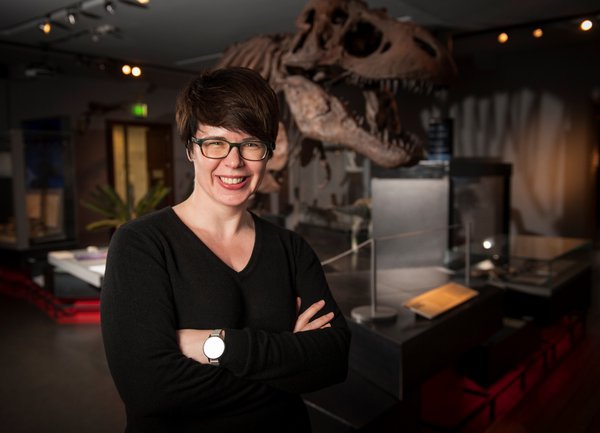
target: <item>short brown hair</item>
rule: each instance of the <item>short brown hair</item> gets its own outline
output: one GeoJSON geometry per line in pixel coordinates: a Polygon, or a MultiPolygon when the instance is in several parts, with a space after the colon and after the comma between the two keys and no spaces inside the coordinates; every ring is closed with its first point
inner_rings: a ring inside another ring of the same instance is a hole
{"type": "Polygon", "coordinates": [[[243,132],[269,143],[274,147],[278,131],[279,113],[277,95],[257,71],[236,66],[204,72],[192,80],[182,91],[177,99],[176,110],[176,120],[180,138],[188,148],[195,133],[200,125],[205,125],[224,128],[233,131],[243,132]]]}

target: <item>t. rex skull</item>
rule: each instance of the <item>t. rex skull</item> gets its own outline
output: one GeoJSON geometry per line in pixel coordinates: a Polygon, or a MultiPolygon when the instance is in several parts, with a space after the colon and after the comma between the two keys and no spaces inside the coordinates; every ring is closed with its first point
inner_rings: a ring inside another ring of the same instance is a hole
{"type": "Polygon", "coordinates": [[[283,86],[290,109],[300,130],[305,136],[346,146],[364,155],[383,167],[395,167],[416,162],[423,156],[422,146],[412,134],[403,130],[396,106],[396,93],[400,85],[412,91],[431,91],[434,87],[448,84],[456,76],[456,67],[446,48],[426,30],[412,23],[398,21],[389,17],[385,10],[370,10],[362,0],[310,0],[296,22],[298,30],[281,59],[288,76],[283,86]],[[349,85],[360,89],[365,97],[362,114],[335,95],[332,87],[339,84],[349,85]]]}

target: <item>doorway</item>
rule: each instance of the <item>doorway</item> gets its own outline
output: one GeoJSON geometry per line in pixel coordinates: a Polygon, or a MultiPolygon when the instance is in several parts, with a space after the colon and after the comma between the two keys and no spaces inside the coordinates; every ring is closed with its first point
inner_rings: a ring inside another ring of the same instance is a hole
{"type": "Polygon", "coordinates": [[[173,152],[171,124],[151,124],[132,122],[108,121],[107,125],[108,137],[109,182],[122,199],[129,203],[135,204],[146,194],[151,187],[160,182],[171,190],[158,207],[161,207],[174,204],[173,171],[173,152]]]}

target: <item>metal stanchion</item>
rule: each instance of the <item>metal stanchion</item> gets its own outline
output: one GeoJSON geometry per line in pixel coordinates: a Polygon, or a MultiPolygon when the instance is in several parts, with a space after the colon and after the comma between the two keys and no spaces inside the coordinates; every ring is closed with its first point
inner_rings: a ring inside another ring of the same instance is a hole
{"type": "Polygon", "coordinates": [[[377,279],[376,256],[376,239],[371,239],[371,263],[370,286],[370,291],[371,301],[370,305],[359,306],[351,310],[351,317],[358,322],[366,322],[389,321],[395,320],[397,316],[397,312],[394,308],[377,305],[377,279]]]}

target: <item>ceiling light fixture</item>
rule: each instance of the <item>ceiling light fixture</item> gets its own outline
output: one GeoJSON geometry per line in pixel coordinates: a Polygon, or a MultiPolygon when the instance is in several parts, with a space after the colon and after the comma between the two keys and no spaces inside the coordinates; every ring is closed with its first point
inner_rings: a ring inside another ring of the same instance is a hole
{"type": "Polygon", "coordinates": [[[499,43],[503,44],[507,42],[509,38],[508,34],[505,32],[503,32],[498,35],[497,39],[499,43]]]}
{"type": "Polygon", "coordinates": [[[124,75],[128,75],[131,74],[132,70],[131,66],[127,64],[126,64],[122,66],[121,70],[124,75]]]}
{"type": "Polygon", "coordinates": [[[133,76],[137,78],[137,77],[141,76],[142,72],[141,68],[137,66],[134,66],[131,70],[132,77],[133,76]]]}
{"type": "Polygon", "coordinates": [[[109,14],[114,15],[116,12],[116,7],[113,2],[114,1],[108,0],[106,0],[104,6],[105,9],[109,14]]]}
{"type": "Polygon", "coordinates": [[[75,12],[73,11],[69,11],[66,16],[66,20],[69,24],[74,25],[76,24],[77,20],[77,16],[75,12]]]}
{"type": "Polygon", "coordinates": [[[101,16],[90,11],[95,8],[104,7],[107,13],[112,14],[116,13],[116,4],[119,3],[144,9],[149,9],[150,0],[80,0],[67,6],[52,10],[45,14],[20,23],[14,26],[0,29],[0,37],[11,36],[26,30],[34,28],[38,28],[46,34],[50,32],[55,26],[67,30],[72,30],[71,26],[74,24],[73,19],[79,21],[82,17],[94,19],[101,19],[101,16]],[[46,20],[50,25],[45,25],[46,20]]]}
{"type": "Polygon", "coordinates": [[[38,28],[45,34],[49,34],[51,31],[52,30],[52,26],[49,20],[48,19],[38,25],[38,28]]]}
{"type": "Polygon", "coordinates": [[[132,6],[134,6],[142,8],[147,8],[150,2],[149,0],[118,0],[122,3],[132,6]]]}
{"type": "MultiPolygon", "coordinates": [[[[580,26],[580,30],[585,31],[591,30],[594,24],[600,20],[600,10],[583,14],[558,16],[546,19],[517,23],[509,25],[487,28],[476,30],[456,33],[452,34],[452,39],[455,41],[460,39],[473,37],[483,35],[498,35],[504,33],[508,34],[514,30],[524,30],[527,32],[534,32],[533,36],[537,38],[546,36],[549,31],[554,30],[554,26],[558,28],[567,24],[571,27],[575,23],[580,26]],[[542,36],[537,36],[539,34],[542,36]]],[[[508,42],[508,37],[504,42],[497,41],[503,43],[508,42]]]]}
{"type": "Polygon", "coordinates": [[[592,21],[588,19],[582,20],[579,26],[582,31],[588,31],[592,29],[593,25],[592,21]]]}

